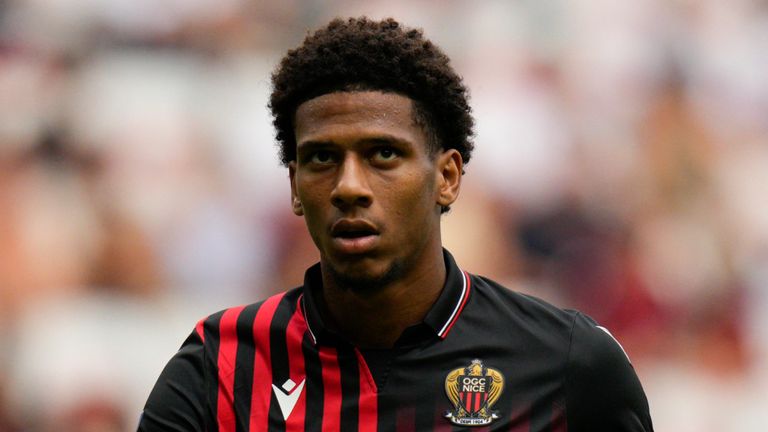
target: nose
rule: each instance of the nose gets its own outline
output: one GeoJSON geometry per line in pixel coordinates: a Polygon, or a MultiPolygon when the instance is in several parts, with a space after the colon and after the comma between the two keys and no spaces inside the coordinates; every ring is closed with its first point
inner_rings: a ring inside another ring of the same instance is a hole
{"type": "Polygon", "coordinates": [[[335,186],[331,194],[331,200],[333,205],[338,208],[344,210],[354,206],[367,207],[371,205],[373,199],[372,192],[367,181],[364,163],[354,154],[347,154],[344,159],[338,170],[338,174],[335,186]]]}

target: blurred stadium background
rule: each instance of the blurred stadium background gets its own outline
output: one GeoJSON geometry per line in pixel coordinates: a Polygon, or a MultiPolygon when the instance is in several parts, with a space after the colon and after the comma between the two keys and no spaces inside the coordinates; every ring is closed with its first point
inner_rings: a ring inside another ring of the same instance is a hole
{"type": "Polygon", "coordinates": [[[144,401],[159,372],[199,318],[226,305],[251,302],[300,283],[304,267],[317,258],[301,220],[290,213],[287,172],[279,166],[266,104],[271,70],[285,51],[333,16],[391,16],[421,29],[447,52],[469,86],[477,124],[476,153],[468,168],[460,201],[445,219],[445,241],[463,267],[564,306],[582,309],[612,330],[628,351],[645,386],[657,430],[681,432],[764,431],[768,421],[768,54],[768,2],[757,0],[576,0],[455,1],[39,0],[0,0],[0,431],[133,431],[144,401]]]}

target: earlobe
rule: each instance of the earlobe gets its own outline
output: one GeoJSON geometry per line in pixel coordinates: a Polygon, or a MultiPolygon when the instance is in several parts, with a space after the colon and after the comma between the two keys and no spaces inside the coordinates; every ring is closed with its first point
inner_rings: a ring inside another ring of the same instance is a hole
{"type": "Polygon", "coordinates": [[[297,193],[295,174],[296,176],[296,164],[294,160],[288,163],[291,192],[292,210],[296,216],[304,216],[303,207],[297,193]]]}
{"type": "Polygon", "coordinates": [[[454,203],[458,197],[463,169],[463,160],[460,153],[455,149],[449,149],[440,154],[437,161],[438,189],[437,204],[443,207],[447,207],[454,203]]]}
{"type": "Polygon", "coordinates": [[[298,216],[303,216],[304,212],[303,213],[303,208],[301,202],[297,199],[295,197],[292,201],[292,209],[294,213],[298,216]]]}

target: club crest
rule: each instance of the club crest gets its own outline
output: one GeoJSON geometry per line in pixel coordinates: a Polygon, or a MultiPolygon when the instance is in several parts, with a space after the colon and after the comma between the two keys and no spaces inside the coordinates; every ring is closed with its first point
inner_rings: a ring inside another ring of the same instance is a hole
{"type": "Polygon", "coordinates": [[[503,375],[497,370],[484,366],[481,360],[475,359],[468,366],[455,369],[448,373],[445,382],[446,393],[455,409],[446,413],[445,417],[455,424],[465,426],[477,426],[486,425],[499,418],[498,413],[490,408],[496,403],[502,392],[504,385],[503,375]]]}

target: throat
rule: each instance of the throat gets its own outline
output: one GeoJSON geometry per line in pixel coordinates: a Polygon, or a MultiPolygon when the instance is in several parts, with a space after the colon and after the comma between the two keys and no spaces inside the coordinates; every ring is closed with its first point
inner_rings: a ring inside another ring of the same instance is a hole
{"type": "Polygon", "coordinates": [[[326,294],[327,313],[333,326],[333,330],[341,335],[351,343],[357,347],[368,349],[387,349],[393,347],[402,333],[407,327],[421,321],[426,312],[422,313],[413,305],[398,305],[390,299],[379,299],[380,295],[360,297],[353,292],[345,291],[336,297],[332,291],[326,294]]]}
{"type": "Polygon", "coordinates": [[[445,268],[443,264],[442,272],[422,274],[420,278],[395,277],[377,286],[368,286],[364,289],[348,287],[339,280],[329,278],[324,274],[323,298],[321,309],[325,320],[334,330],[358,348],[377,349],[392,348],[403,333],[408,327],[421,323],[441,292],[445,281],[445,268]]]}
{"type": "Polygon", "coordinates": [[[322,292],[320,309],[324,320],[332,330],[359,348],[392,348],[406,328],[421,323],[441,293],[445,283],[447,271],[442,249],[437,239],[432,246],[420,248],[413,254],[386,258],[377,257],[367,262],[363,258],[362,265],[343,267],[336,267],[336,263],[321,256],[322,292]]]}

